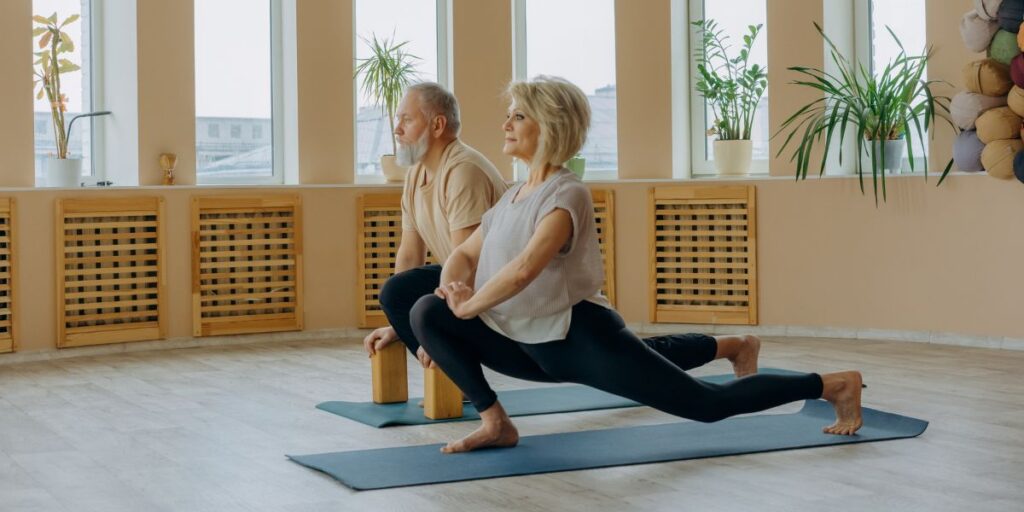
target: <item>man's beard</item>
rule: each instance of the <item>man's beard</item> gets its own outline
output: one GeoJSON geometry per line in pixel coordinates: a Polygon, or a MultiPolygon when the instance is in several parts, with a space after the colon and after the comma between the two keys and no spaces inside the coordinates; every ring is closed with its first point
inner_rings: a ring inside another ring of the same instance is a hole
{"type": "Polygon", "coordinates": [[[423,135],[415,143],[408,145],[399,143],[397,149],[396,162],[399,166],[408,167],[420,163],[427,152],[429,148],[429,131],[424,131],[423,135]]]}

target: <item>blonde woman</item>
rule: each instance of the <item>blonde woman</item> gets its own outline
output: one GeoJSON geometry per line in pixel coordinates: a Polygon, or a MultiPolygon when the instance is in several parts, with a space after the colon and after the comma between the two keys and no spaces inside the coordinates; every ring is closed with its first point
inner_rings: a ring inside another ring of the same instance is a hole
{"type": "Polygon", "coordinates": [[[532,81],[511,83],[507,91],[511,103],[504,126],[504,153],[530,164],[529,179],[511,188],[482,219],[480,227],[446,261],[436,293],[420,298],[411,310],[411,327],[426,350],[480,412],[482,424],[475,432],[442,448],[447,453],[517,445],[519,434],[483,375],[482,366],[524,380],[575,382],[601,389],[681,417],[704,422],[714,422],[734,415],[759,411],[798,400],[824,398],[835,406],[837,421],[824,432],[851,435],[861,427],[861,374],[855,371],[794,376],[751,375],[720,386],[699,381],[639,340],[599,292],[603,276],[590,192],[563,164],[583,146],[591,119],[587,99],[579,88],[560,78],[540,77],[532,81]]]}

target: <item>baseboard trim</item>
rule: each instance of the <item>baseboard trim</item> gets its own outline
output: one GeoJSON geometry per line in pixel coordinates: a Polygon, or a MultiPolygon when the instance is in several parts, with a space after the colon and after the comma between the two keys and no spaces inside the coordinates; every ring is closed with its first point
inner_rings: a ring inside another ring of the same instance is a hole
{"type": "Polygon", "coordinates": [[[1024,339],[994,336],[976,336],[939,332],[844,328],[817,326],[752,326],[673,324],[632,323],[627,326],[636,332],[655,335],[688,332],[698,332],[715,335],[744,333],[765,336],[848,339],[853,340],[914,342],[967,347],[1024,351],[1024,339]]]}
{"type": "MultiPolygon", "coordinates": [[[[636,332],[651,335],[693,332],[699,332],[713,335],[730,334],[751,334],[763,336],[848,339],[853,340],[914,342],[967,347],[1024,351],[1024,339],[992,336],[972,336],[941,332],[799,326],[750,326],[631,323],[627,327],[636,332]]],[[[287,343],[333,339],[363,338],[370,330],[357,328],[340,328],[309,331],[285,332],[244,335],[200,337],[184,337],[161,340],[41,351],[0,354],[0,365],[139,352],[175,349],[243,345],[266,343],[287,343]]]]}

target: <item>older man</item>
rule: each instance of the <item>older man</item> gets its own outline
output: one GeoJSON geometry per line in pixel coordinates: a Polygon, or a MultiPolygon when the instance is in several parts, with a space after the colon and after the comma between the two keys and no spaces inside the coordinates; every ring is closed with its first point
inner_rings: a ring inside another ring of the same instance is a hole
{"type": "MultiPolygon", "coordinates": [[[[409,167],[402,197],[402,216],[403,232],[396,258],[395,275],[386,282],[380,294],[380,303],[391,325],[375,330],[364,339],[364,348],[371,355],[400,339],[425,368],[433,365],[430,356],[422,349],[411,328],[409,312],[418,299],[433,292],[440,284],[441,265],[425,265],[428,248],[439,263],[444,263],[453,250],[470,236],[479,224],[483,214],[497,202],[508,187],[492,163],[481,154],[459,140],[460,118],[457,100],[451,93],[436,83],[423,83],[410,86],[399,105],[395,133],[398,143],[398,164],[409,167]]],[[[715,359],[729,358],[738,377],[756,373],[760,342],[756,336],[708,336],[700,334],[680,334],[643,339],[646,345],[684,370],[695,368],[715,359]]]]}
{"type": "Polygon", "coordinates": [[[381,305],[391,325],[374,331],[364,339],[364,347],[371,354],[400,339],[425,367],[432,362],[416,341],[409,324],[409,311],[417,299],[434,291],[439,284],[441,265],[425,265],[427,249],[439,263],[443,263],[456,247],[473,233],[485,212],[493,206],[507,189],[507,185],[493,164],[480,153],[459,140],[461,123],[458,102],[451,93],[436,83],[423,83],[410,86],[398,107],[395,133],[399,146],[397,158],[399,165],[409,166],[402,197],[402,236],[396,258],[395,275],[385,284],[380,296],[381,305]]]}

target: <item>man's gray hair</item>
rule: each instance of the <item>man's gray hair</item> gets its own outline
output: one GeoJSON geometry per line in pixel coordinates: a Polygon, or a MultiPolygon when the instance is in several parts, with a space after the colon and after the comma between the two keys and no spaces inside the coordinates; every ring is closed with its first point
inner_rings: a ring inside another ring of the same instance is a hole
{"type": "Polygon", "coordinates": [[[422,104],[423,113],[430,119],[438,115],[445,116],[447,132],[457,137],[461,129],[460,111],[458,102],[454,95],[440,84],[432,82],[422,82],[408,86],[407,93],[415,91],[419,93],[422,104]]]}

